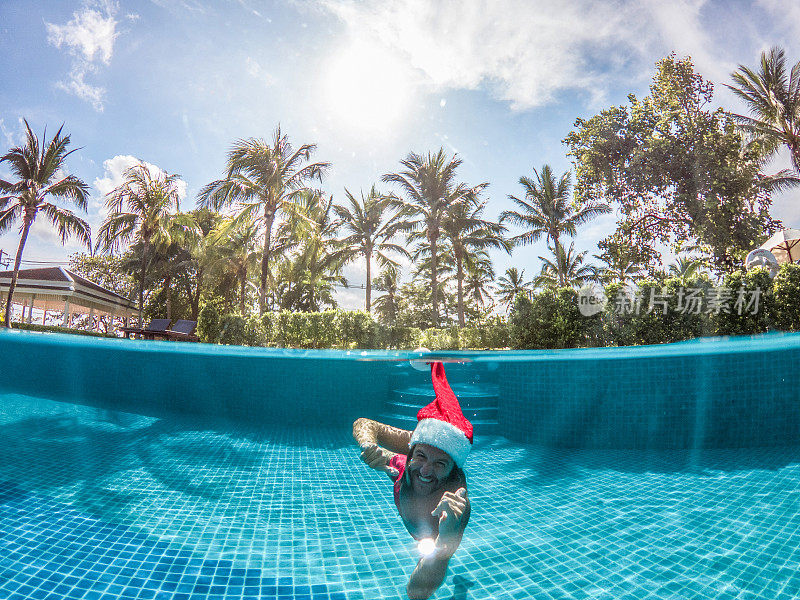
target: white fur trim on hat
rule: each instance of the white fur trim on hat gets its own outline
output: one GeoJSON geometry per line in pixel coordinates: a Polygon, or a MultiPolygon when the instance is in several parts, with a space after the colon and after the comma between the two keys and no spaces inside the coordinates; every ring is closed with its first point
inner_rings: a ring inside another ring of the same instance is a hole
{"type": "Polygon", "coordinates": [[[459,468],[462,468],[471,449],[472,444],[461,429],[447,422],[433,418],[427,418],[419,421],[412,434],[409,444],[409,448],[418,443],[428,444],[449,454],[459,468]]]}

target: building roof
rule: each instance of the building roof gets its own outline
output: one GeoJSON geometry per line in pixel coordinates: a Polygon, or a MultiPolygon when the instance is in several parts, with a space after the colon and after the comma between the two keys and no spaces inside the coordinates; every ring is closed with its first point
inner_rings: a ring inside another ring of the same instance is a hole
{"type": "MultiPolygon", "coordinates": [[[[68,301],[76,305],[111,312],[129,313],[138,309],[135,304],[128,299],[63,267],[48,267],[44,268],[24,269],[19,271],[16,288],[14,294],[16,299],[17,294],[29,296],[45,301],[68,301]]],[[[14,271],[0,271],[0,293],[7,293],[14,271]]]]}

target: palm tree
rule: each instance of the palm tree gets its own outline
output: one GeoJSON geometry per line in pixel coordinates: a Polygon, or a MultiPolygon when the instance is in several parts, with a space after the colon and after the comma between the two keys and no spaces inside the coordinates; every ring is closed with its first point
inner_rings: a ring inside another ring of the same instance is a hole
{"type": "Polygon", "coordinates": [[[290,208],[287,220],[281,224],[277,238],[286,252],[292,251],[281,263],[277,269],[276,286],[281,308],[312,312],[320,310],[323,305],[336,306],[333,291],[334,285],[346,285],[346,280],[341,274],[341,269],[347,255],[334,236],[338,224],[332,217],[333,197],[325,198],[319,191],[307,190],[298,195],[296,202],[290,208]]]}
{"type": "Polygon", "coordinates": [[[214,260],[217,242],[214,238],[214,233],[219,226],[223,218],[219,213],[205,208],[199,208],[187,213],[193,221],[192,232],[194,233],[183,240],[184,247],[191,254],[195,281],[194,291],[190,290],[190,298],[192,319],[196,321],[199,313],[199,304],[207,268],[214,260]]]}
{"type": "Polygon", "coordinates": [[[234,274],[239,285],[240,314],[246,315],[245,305],[246,305],[248,273],[253,272],[257,267],[261,257],[258,245],[260,241],[258,224],[253,221],[247,221],[232,219],[226,219],[208,236],[214,248],[213,257],[209,260],[212,270],[221,271],[229,271],[234,274]]]}
{"type": "Polygon", "coordinates": [[[333,209],[339,219],[337,224],[351,234],[339,241],[345,248],[346,261],[354,260],[359,254],[366,258],[366,311],[371,312],[371,260],[375,252],[379,266],[395,265],[399,264],[385,253],[393,252],[406,256],[410,256],[405,248],[390,241],[404,226],[397,213],[384,216],[392,197],[379,194],[374,185],[366,197],[362,191],[360,203],[345,187],[345,193],[350,204],[350,208],[334,204],[333,209]]]}
{"type": "Polygon", "coordinates": [[[800,62],[796,63],[788,73],[784,50],[775,46],[768,52],[762,52],[758,72],[740,64],[739,69],[731,75],[735,85],[725,85],[744,101],[752,116],[734,115],[743,130],[752,135],[755,140],[762,144],[766,154],[771,155],[782,145],[788,147],[794,167],[800,173],[800,62]]]}
{"type": "Polygon", "coordinates": [[[200,206],[217,209],[234,204],[237,209],[237,218],[256,221],[263,230],[264,235],[259,296],[260,314],[265,313],[269,275],[269,265],[272,254],[273,226],[278,215],[291,210],[291,205],[300,194],[308,189],[306,183],[315,179],[321,181],[330,163],[307,163],[316,148],[314,144],[303,144],[296,151],[278,126],[275,130],[271,144],[261,139],[251,138],[238,140],[228,153],[226,178],[208,183],[199,194],[200,206]]]}
{"type": "Polygon", "coordinates": [[[495,275],[491,261],[488,255],[485,251],[480,251],[476,253],[468,256],[465,262],[466,271],[465,286],[464,291],[465,295],[473,300],[478,310],[485,308],[488,300],[492,301],[491,291],[488,284],[494,281],[495,275]]]}
{"type": "Polygon", "coordinates": [[[453,206],[446,216],[442,224],[442,229],[452,245],[456,266],[457,294],[458,317],[460,326],[465,326],[464,307],[464,293],[463,288],[465,276],[464,263],[466,258],[476,252],[485,250],[489,248],[503,248],[510,254],[511,248],[502,236],[508,229],[502,225],[481,218],[486,203],[475,205],[463,202],[459,202],[453,206]]]}
{"type": "Polygon", "coordinates": [[[171,245],[173,241],[189,234],[193,225],[191,217],[173,214],[179,207],[178,175],[160,171],[154,176],[145,165],[140,164],[127,169],[123,183],[106,195],[106,208],[110,211],[98,233],[96,249],[114,253],[121,245],[131,243],[142,243],[139,274],[139,323],[142,323],[143,301],[149,255],[155,247],[165,248],[171,245]]]}
{"type": "Polygon", "coordinates": [[[401,163],[404,169],[399,172],[384,175],[382,181],[399,184],[405,196],[403,201],[398,199],[394,204],[401,209],[401,214],[410,230],[423,232],[430,247],[432,266],[430,270],[430,281],[432,304],[432,325],[437,326],[439,319],[438,298],[439,294],[438,269],[438,243],[441,233],[442,223],[453,205],[463,202],[476,204],[478,194],[489,184],[485,183],[470,187],[463,183],[455,183],[455,171],[463,162],[455,156],[449,161],[442,147],[437,153],[424,156],[412,152],[401,163]]]}
{"type": "Polygon", "coordinates": [[[500,302],[509,308],[514,302],[517,295],[521,293],[530,293],[531,289],[531,282],[524,282],[524,270],[518,271],[514,266],[506,270],[505,275],[499,278],[497,284],[497,290],[500,302]]]}
{"type": "Polygon", "coordinates": [[[18,218],[22,218],[21,233],[7,298],[3,325],[9,329],[13,294],[16,286],[23,253],[29,231],[39,212],[43,212],[59,234],[63,243],[72,235],[91,248],[91,232],[88,223],[68,210],[45,200],[49,197],[69,200],[85,212],[87,208],[88,187],[83,181],[72,175],[64,175],[62,168],[67,157],[76,150],[66,151],[71,139],[69,135],[62,136],[63,124],[50,141],[46,143],[46,131],[42,134],[42,145],[33,133],[28,123],[24,121],[27,132],[27,140],[25,146],[13,147],[0,159],[0,163],[8,162],[12,173],[19,179],[15,182],[0,180],[0,234],[10,228],[18,218]]]}
{"type": "Polygon", "coordinates": [[[582,264],[587,251],[579,253],[574,251],[574,241],[567,250],[560,243],[551,249],[555,255],[553,261],[543,257],[539,257],[543,262],[541,273],[533,280],[536,286],[545,286],[574,287],[582,285],[594,279],[595,274],[592,266],[582,264]]]}
{"type": "Polygon", "coordinates": [[[387,324],[394,324],[396,320],[399,306],[399,272],[395,265],[389,263],[375,279],[373,283],[377,290],[384,292],[384,294],[376,298],[374,304],[375,310],[381,321],[387,324]]]}
{"type": "Polygon", "coordinates": [[[678,257],[675,264],[669,265],[668,272],[670,276],[680,279],[684,283],[690,279],[695,275],[702,264],[701,259],[678,257]]]}
{"type": "Polygon", "coordinates": [[[534,179],[524,176],[518,180],[525,190],[524,200],[509,194],[510,199],[520,207],[521,211],[503,211],[500,216],[500,223],[508,221],[515,225],[526,228],[524,232],[509,239],[512,244],[526,245],[537,242],[542,235],[546,235],[546,241],[555,247],[559,245],[559,237],[564,234],[576,236],[577,227],[604,213],[610,212],[611,208],[604,204],[588,203],[578,208],[571,203],[571,174],[567,170],[557,182],[550,166],[545,164],[540,173],[534,168],[534,179]]]}

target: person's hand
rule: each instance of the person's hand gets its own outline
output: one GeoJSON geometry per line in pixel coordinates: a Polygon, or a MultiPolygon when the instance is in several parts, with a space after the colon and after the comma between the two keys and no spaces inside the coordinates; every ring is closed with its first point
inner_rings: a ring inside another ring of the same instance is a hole
{"type": "Polygon", "coordinates": [[[375,444],[362,446],[362,452],[360,456],[361,460],[374,469],[384,472],[394,479],[399,475],[399,471],[388,464],[391,459],[393,454],[375,444]]]}
{"type": "Polygon", "coordinates": [[[467,488],[461,487],[455,493],[449,492],[445,492],[436,508],[432,511],[431,515],[435,516],[439,515],[439,537],[446,541],[454,537],[460,530],[462,517],[467,505],[467,488]]]}

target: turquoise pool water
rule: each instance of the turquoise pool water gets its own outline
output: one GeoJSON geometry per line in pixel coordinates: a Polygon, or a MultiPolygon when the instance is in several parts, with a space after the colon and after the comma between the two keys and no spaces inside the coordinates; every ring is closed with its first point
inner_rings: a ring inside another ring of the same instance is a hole
{"type": "MultiPolygon", "coordinates": [[[[408,368],[408,353],[276,352],[9,332],[0,334],[4,370],[0,392],[0,598],[398,599],[418,555],[393,506],[389,479],[361,465],[349,431],[353,415],[406,422],[414,404],[424,400],[425,375],[408,368]]],[[[466,361],[447,365],[448,376],[476,426],[475,445],[467,464],[473,518],[436,599],[797,598],[800,594],[800,446],[797,441],[800,337],[768,336],[755,339],[701,342],[649,348],[503,354],[443,353],[439,357],[466,361]]]]}

